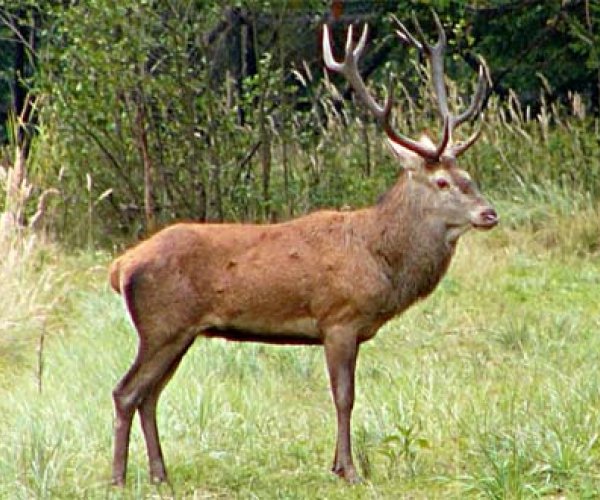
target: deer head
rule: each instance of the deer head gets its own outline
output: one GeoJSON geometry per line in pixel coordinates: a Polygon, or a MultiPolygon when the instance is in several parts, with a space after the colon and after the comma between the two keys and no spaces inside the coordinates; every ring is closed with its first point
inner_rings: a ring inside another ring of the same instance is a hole
{"type": "Polygon", "coordinates": [[[497,213],[481,194],[467,172],[457,167],[457,158],[476,142],[480,134],[479,129],[464,142],[454,142],[454,133],[461,124],[473,118],[479,113],[486,87],[484,64],[480,65],[477,88],[468,108],[457,116],[449,111],[446,87],[444,81],[444,55],[447,44],[446,36],[438,16],[433,13],[438,33],[438,41],[433,45],[428,43],[418,21],[414,18],[418,37],[413,36],[397,18],[393,18],[397,28],[396,33],[403,42],[414,47],[428,59],[438,110],[443,122],[441,137],[436,145],[425,133],[419,140],[414,140],[394,130],[390,118],[393,105],[392,85],[390,85],[384,106],[379,105],[369,92],[358,70],[358,62],[365,48],[368,34],[368,24],[364,26],[360,39],[353,49],[353,26],[348,28],[344,60],[340,63],[333,57],[328,26],[324,25],[323,53],[326,66],[331,70],[342,74],[350,84],[359,100],[364,104],[385,130],[388,143],[395,157],[399,159],[408,177],[429,188],[426,195],[431,206],[448,225],[448,239],[453,241],[471,226],[478,229],[489,229],[498,223],[497,213]]]}

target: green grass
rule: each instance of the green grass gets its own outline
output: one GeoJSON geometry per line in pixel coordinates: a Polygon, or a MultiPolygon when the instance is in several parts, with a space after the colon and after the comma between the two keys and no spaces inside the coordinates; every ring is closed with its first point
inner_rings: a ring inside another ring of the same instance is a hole
{"type": "Polygon", "coordinates": [[[137,340],[124,315],[122,305],[106,284],[106,255],[67,256],[58,249],[41,246],[2,269],[3,297],[9,297],[0,315],[0,498],[275,498],[584,498],[600,496],[600,269],[598,209],[586,207],[548,209],[548,205],[530,203],[528,216],[517,219],[519,204],[511,199],[499,203],[506,222],[490,233],[465,236],[450,272],[433,296],[383,328],[375,339],[362,347],[358,363],[357,402],[352,420],[355,458],[365,482],[350,487],[328,472],[334,447],[335,419],[320,347],[278,347],[198,339],[165,392],[159,405],[159,425],[172,485],[157,487],[148,483],[145,449],[136,418],[132,435],[128,483],[123,493],[109,487],[112,446],[112,389],[133,358],[137,340]],[[40,379],[38,348],[40,332],[45,332],[40,379]]]}

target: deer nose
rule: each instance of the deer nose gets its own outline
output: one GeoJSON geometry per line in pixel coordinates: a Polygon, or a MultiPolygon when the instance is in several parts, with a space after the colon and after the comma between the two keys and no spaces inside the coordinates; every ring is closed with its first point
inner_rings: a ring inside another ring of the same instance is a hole
{"type": "Polygon", "coordinates": [[[496,211],[492,208],[487,208],[480,213],[480,217],[482,221],[484,226],[489,227],[493,227],[498,223],[499,219],[496,211]]]}

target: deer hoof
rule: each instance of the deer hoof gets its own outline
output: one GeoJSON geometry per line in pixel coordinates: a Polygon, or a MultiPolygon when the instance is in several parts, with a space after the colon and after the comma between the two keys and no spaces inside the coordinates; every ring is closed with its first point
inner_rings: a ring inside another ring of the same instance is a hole
{"type": "Polygon", "coordinates": [[[332,468],[332,472],[350,484],[358,484],[362,482],[362,480],[355,470],[354,466],[343,467],[339,466],[335,466],[332,468]]]}
{"type": "Polygon", "coordinates": [[[152,484],[158,485],[167,482],[167,479],[166,474],[157,474],[153,473],[152,475],[151,473],[151,480],[152,484]]]}
{"type": "Polygon", "coordinates": [[[150,479],[153,484],[159,484],[167,481],[167,475],[163,460],[162,459],[158,459],[150,462],[149,467],[149,471],[150,479]]]}
{"type": "Polygon", "coordinates": [[[125,484],[125,478],[123,477],[113,477],[111,483],[112,486],[116,488],[124,488],[125,484]]]}

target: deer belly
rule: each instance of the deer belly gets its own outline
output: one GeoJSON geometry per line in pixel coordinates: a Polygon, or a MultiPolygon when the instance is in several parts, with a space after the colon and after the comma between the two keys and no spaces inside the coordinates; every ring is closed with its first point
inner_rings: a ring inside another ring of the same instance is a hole
{"type": "Polygon", "coordinates": [[[249,341],[278,344],[318,344],[323,343],[316,319],[310,317],[282,320],[260,321],[238,318],[232,321],[225,321],[216,317],[211,317],[208,326],[202,329],[202,335],[223,338],[234,341],[249,341]]]}

